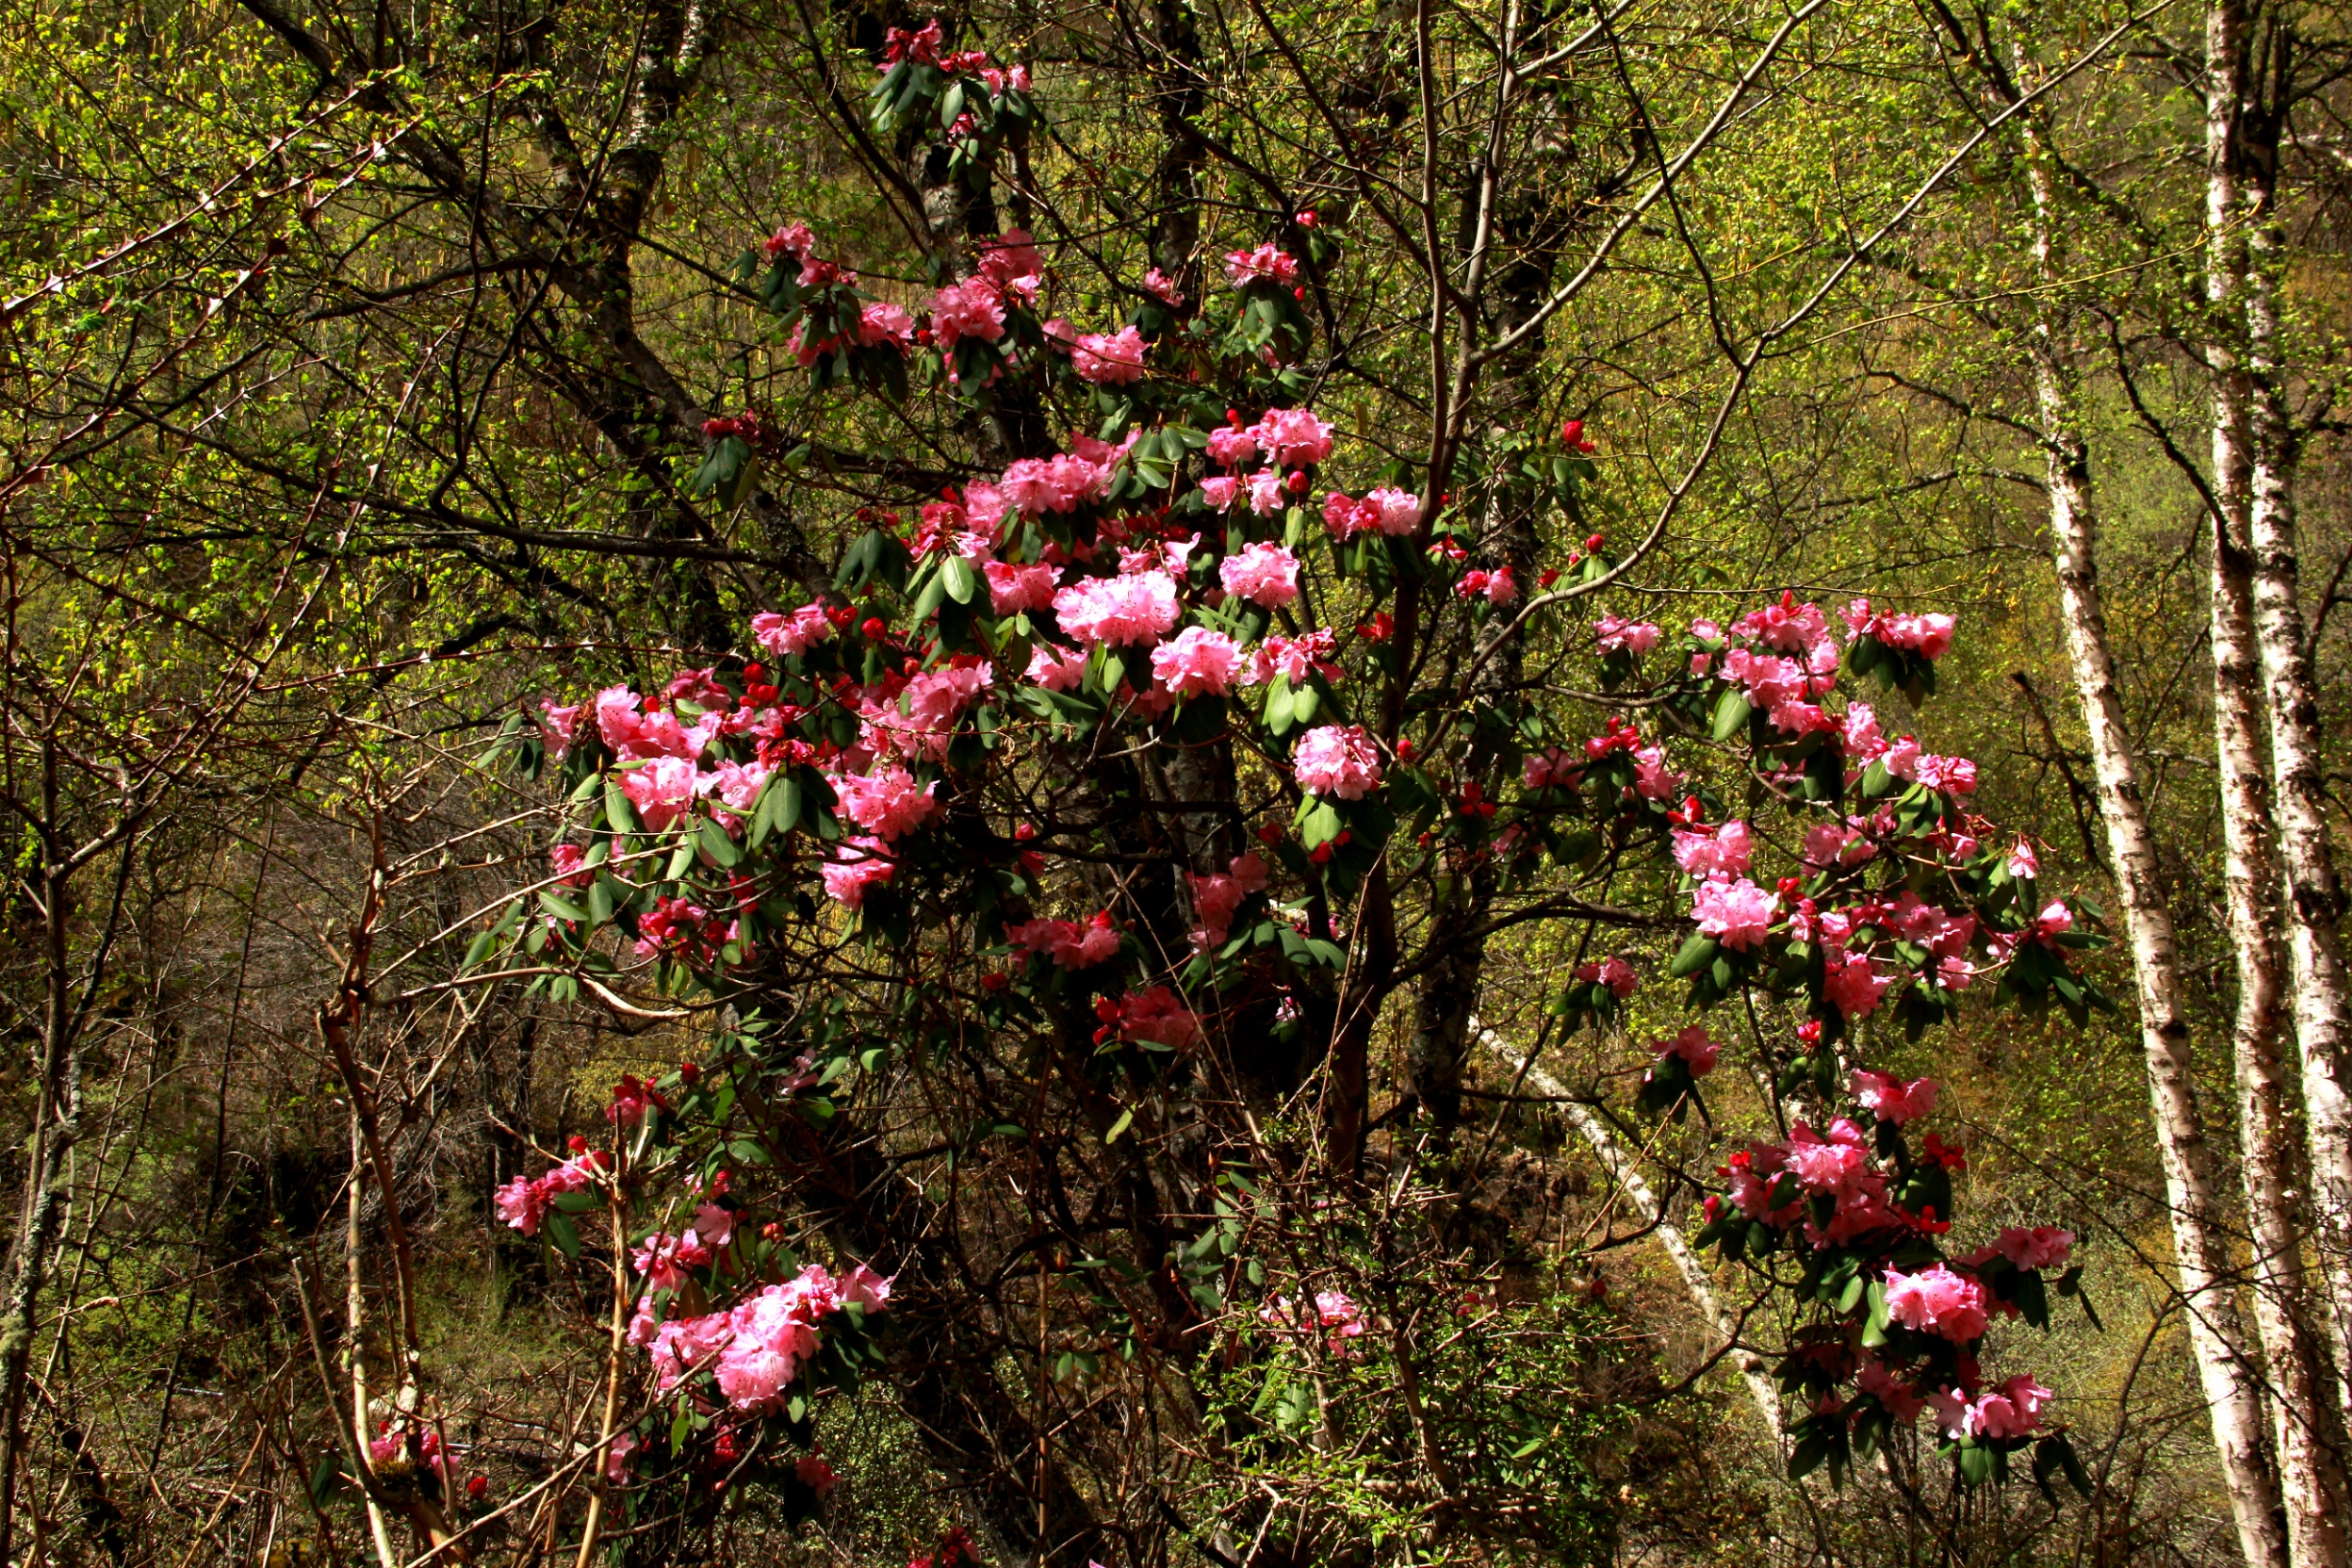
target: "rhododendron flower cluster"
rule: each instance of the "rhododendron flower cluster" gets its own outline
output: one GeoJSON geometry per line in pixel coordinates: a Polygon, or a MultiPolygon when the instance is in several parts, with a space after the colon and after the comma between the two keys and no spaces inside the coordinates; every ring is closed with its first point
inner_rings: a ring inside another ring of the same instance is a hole
{"type": "Polygon", "coordinates": [[[563,1162],[537,1178],[516,1177],[494,1194],[494,1206],[502,1222],[526,1236],[535,1236],[557,1196],[586,1190],[608,1163],[602,1154],[586,1153],[563,1162]]]}
{"type": "Polygon", "coordinates": [[[1955,629],[1955,618],[1948,614],[1935,613],[1921,615],[1874,613],[1866,598],[1852,600],[1840,614],[1856,636],[1869,636],[1889,647],[1915,651],[1932,662],[1948,650],[1955,629]]]}
{"type": "MultiPolygon", "coordinates": [[[[1164,349],[1175,283],[1148,274],[1125,323],[1039,321],[1045,261],[1018,231],[990,239],[917,310],[865,298],[795,225],[772,241],[772,289],[810,323],[808,349],[983,408],[1014,380],[1055,421],[1019,420],[1020,453],[928,480],[912,527],[870,499],[831,583],[808,603],[752,618],[757,664],[720,659],[643,695],[622,686],[518,717],[563,764],[574,814],[550,914],[507,925],[552,972],[587,957],[605,918],[618,928],[595,962],[656,961],[663,987],[704,986],[724,1010],[762,993],[751,955],[852,943],[939,968],[904,982],[910,1004],[985,1037],[1042,1039],[1088,1065],[1090,1096],[1134,1110],[1222,1058],[1353,1017],[1376,907],[1402,932],[1423,914],[1411,891],[1607,876],[1683,940],[1664,972],[1699,1010],[1736,999],[1796,1010],[1796,1041],[1757,1066],[1790,1130],[1729,1157],[1702,1238],[1733,1259],[1795,1258],[1773,1277],[1813,1318],[1780,1373],[1802,1410],[1791,1437],[1833,1454],[1933,1409],[1953,1444],[2020,1444],[2043,1430],[2049,1392],[2024,1375],[1990,1383],[1975,1360],[1994,1323],[2045,1313],[2044,1270],[2063,1266],[2072,1237],[2046,1226],[1947,1256],[1957,1150],[1911,1133],[1935,1109],[1935,1084],[1854,1065],[1868,1041],[1942,1019],[1960,998],[2090,1006],[2069,954],[2093,940],[2068,903],[2035,892],[2031,847],[1973,814],[1974,764],[1895,736],[1842,678],[1920,695],[1953,636],[1949,616],[1825,611],[1787,594],[1669,642],[1659,624],[1607,613],[1590,620],[1596,678],[1531,679],[1502,701],[1485,688],[1489,655],[1557,613],[1560,566],[1482,548],[1447,488],[1464,478],[1339,454],[1331,422],[1266,390],[1296,356],[1251,347],[1247,377],[1227,378],[1192,334],[1164,349]]],[[[773,1239],[718,1205],[637,1235],[638,1340],[666,1392],[766,1420],[838,1326],[850,1284],[753,1261],[773,1239]]],[[[1695,1016],[1639,1035],[1640,1107],[1681,1116],[1723,1090],[1725,1040],[1695,1016]]],[[[794,1045],[759,1044],[769,1092],[839,1103],[918,1035],[832,1043],[795,1024],[794,1045]]],[[[1606,956],[1554,979],[1553,1016],[1616,1025],[1642,982],[1625,957],[1606,956]]],[[[1286,316],[1301,261],[1271,242],[1226,256],[1239,297],[1204,307],[1286,316]]],[[[1356,1302],[1338,1290],[1263,1307],[1265,1323],[1375,1354],[1356,1302]]],[[[498,1211],[527,1235],[594,1166],[502,1188],[498,1211]]],[[[903,36],[891,65],[986,76],[928,30],[903,36]]],[[[1570,592],[1605,590],[1618,565],[1582,523],[1570,592]]]]}
{"type": "Polygon", "coordinates": [[[860,1265],[839,1281],[821,1265],[810,1265],[790,1281],[765,1286],[724,1311],[659,1321],[651,1293],[641,1299],[629,1330],[629,1340],[647,1350],[659,1388],[665,1393],[688,1379],[709,1373],[728,1405],[739,1411],[761,1412],[775,1409],[808,1360],[815,1356],[832,1318],[850,1307],[870,1314],[886,1309],[892,1282],[860,1265]]]}
{"type": "Polygon", "coordinates": [[[1660,628],[1654,624],[1610,616],[1602,618],[1594,624],[1597,646],[1604,652],[1622,650],[1635,654],[1646,654],[1655,647],[1661,635],[1660,628]]]}
{"type": "Polygon", "coordinates": [[[1136,327],[1128,326],[1114,334],[1091,333],[1079,336],[1072,351],[1073,371],[1083,380],[1102,385],[1127,385],[1140,379],[1143,373],[1144,344],[1136,327]]]}
{"type": "Polygon", "coordinates": [[[1301,788],[1316,795],[1328,794],[1341,799],[1358,800],[1379,785],[1383,772],[1379,751],[1360,725],[1323,725],[1311,731],[1297,744],[1292,762],[1301,788]]]}
{"type": "Polygon", "coordinates": [[[1268,866],[1259,855],[1246,852],[1233,859],[1228,871],[1204,876],[1187,873],[1201,926],[1192,933],[1193,944],[1201,949],[1224,943],[1234,915],[1247,896],[1264,890],[1268,884],[1268,866]]]}
{"type": "Polygon", "coordinates": [[[1294,283],[1298,275],[1298,260],[1268,241],[1248,252],[1230,252],[1224,257],[1224,268],[1229,280],[1237,288],[1262,280],[1286,285],[1294,283]]]}
{"type": "Polygon", "coordinates": [[[1082,923],[1064,919],[1036,919],[1006,927],[1007,941],[1035,956],[1066,968],[1087,968],[1115,957],[1120,949],[1120,937],[1108,911],[1099,911],[1082,923]]]}
{"type": "Polygon", "coordinates": [[[1349,1354],[1349,1342],[1365,1335],[1367,1327],[1360,1305],[1341,1290],[1326,1289],[1315,1292],[1311,1302],[1298,1302],[1283,1298],[1272,1298],[1260,1309],[1260,1320],[1289,1335],[1313,1331],[1331,1353],[1349,1354]]]}
{"type": "Polygon", "coordinates": [[[1056,594],[1052,604],[1065,631],[1085,643],[1151,644],[1174,626],[1180,614],[1175,584],[1167,574],[1156,571],[1112,577],[1086,577],[1056,594]]]}
{"type": "Polygon", "coordinates": [[[1268,609],[1280,608],[1297,600],[1299,561],[1287,549],[1276,544],[1262,542],[1250,544],[1219,564],[1219,577],[1226,590],[1268,609]]]}

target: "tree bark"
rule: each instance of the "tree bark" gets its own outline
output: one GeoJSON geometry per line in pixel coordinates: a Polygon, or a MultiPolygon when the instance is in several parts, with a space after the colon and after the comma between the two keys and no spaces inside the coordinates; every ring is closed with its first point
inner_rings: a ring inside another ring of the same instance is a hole
{"type": "Polygon", "coordinates": [[[2096,576],[2087,457],[2072,425],[2064,382],[2045,352],[2035,375],[2048,451],[2051,536],[2070,664],[2090,734],[2100,812],[2132,956],[2151,1105],[2166,1178],[2179,1288],[2241,1548],[2249,1568],[2281,1568],[2290,1560],[2279,1516],[2279,1492],[2265,1453],[2259,1383],[2243,1353],[2236,1305],[2226,1284],[2227,1252],[2219,1238],[2209,1155],[2193,1092],[2193,1059],[2181,989],[2176,934],[2166,899],[2106,632],[2096,576]]]}
{"type": "MultiPolygon", "coordinates": [[[[2245,534],[2252,552],[2252,616],[2275,786],[2272,802],[2279,854],[2285,870],[2287,936],[2292,967],[2292,998],[2316,1212],[2320,1283],[2329,1306],[2338,1376],[2331,1380],[2339,1412],[2352,1400],[2352,1386],[2341,1374],[2352,1361],[2352,988],[2340,935],[2345,895],[2332,858],[2317,684],[2308,628],[2300,604],[2297,526],[2292,485],[2298,447],[2281,379],[2273,274],[2280,240],[2271,218],[2272,197],[2260,174],[2248,182],[2242,221],[2250,254],[2242,276],[2247,353],[2244,378],[2248,483],[2245,534]]],[[[2252,159],[2259,170],[2275,161],[2275,130],[2269,146],[2252,159]]]]}
{"type": "MultiPolygon", "coordinates": [[[[2246,1357],[2220,1235],[2209,1156],[2193,1089],[2193,1054],[2179,973],[2178,947],[2124,713],[2097,580],[2089,458],[2076,413],[2062,327],[2052,304],[2034,325],[2031,346],[2037,410],[2046,455],[2052,551],[2071,674],[2084,709],[2109,857],[2132,953],[2143,1049],[2168,1193],[2178,1283],[2222,1475],[2243,1556],[2250,1568],[2269,1568],[2289,1562],[2278,1487],[2266,1454],[2260,1382],[2246,1357]]],[[[2034,250],[2044,279],[2055,280],[2053,192],[2046,162],[2029,145],[2034,250]]]]}

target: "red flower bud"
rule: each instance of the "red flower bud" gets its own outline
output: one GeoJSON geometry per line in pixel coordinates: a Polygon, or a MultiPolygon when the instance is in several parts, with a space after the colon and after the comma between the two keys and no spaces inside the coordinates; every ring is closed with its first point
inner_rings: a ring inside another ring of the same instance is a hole
{"type": "Polygon", "coordinates": [[[1274,821],[1267,821],[1261,824],[1257,831],[1257,836],[1261,842],[1270,846],[1279,844],[1284,836],[1283,829],[1274,821]]]}
{"type": "Polygon", "coordinates": [[[574,1135],[567,1139],[567,1148],[570,1153],[576,1156],[585,1153],[589,1145],[583,1136],[574,1135]]]}
{"type": "Polygon", "coordinates": [[[1293,495],[1304,495],[1308,488],[1308,478],[1302,470],[1294,470],[1287,476],[1286,486],[1293,495]]]}
{"type": "Polygon", "coordinates": [[[1540,589],[1548,589],[1557,580],[1561,574],[1559,569],[1554,568],[1543,571],[1539,576],[1538,584],[1540,589]]]}
{"type": "Polygon", "coordinates": [[[860,628],[862,635],[870,641],[879,641],[886,635],[887,625],[879,617],[870,617],[863,622],[860,628]]]}
{"type": "Polygon", "coordinates": [[[1598,552],[1605,548],[1605,536],[1598,532],[1586,538],[1585,549],[1590,551],[1598,552]]]}
{"type": "Polygon", "coordinates": [[[699,1081],[700,1070],[698,1065],[692,1061],[681,1062],[678,1070],[681,1081],[690,1087],[699,1081]]]}
{"type": "Polygon", "coordinates": [[[1305,296],[1305,290],[1302,284],[1293,288],[1294,298],[1299,302],[1303,303],[1305,296]]]}
{"type": "Polygon", "coordinates": [[[1025,842],[1032,840],[1036,837],[1037,829],[1033,823],[1023,821],[1017,824],[1014,830],[1014,836],[1017,841],[1025,842]]]}
{"type": "Polygon", "coordinates": [[[1309,858],[1312,864],[1325,865],[1332,859],[1334,851],[1331,844],[1327,842],[1311,850],[1309,858]]]}

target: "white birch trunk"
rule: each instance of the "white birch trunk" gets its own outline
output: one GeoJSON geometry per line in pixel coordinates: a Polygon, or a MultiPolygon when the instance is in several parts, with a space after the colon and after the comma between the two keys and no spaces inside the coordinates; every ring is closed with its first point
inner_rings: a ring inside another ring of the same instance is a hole
{"type": "MultiPolygon", "coordinates": [[[[2265,1447],[2261,1380],[2248,1362],[2220,1234],[2209,1154],[2193,1091],[2193,1053],[2183,1003],[2177,944],[2123,709],[2097,583],[2089,465],[2053,305],[2035,326],[2032,359],[2038,414],[2046,452],[2051,542],[2071,674],[2084,710],[2109,856],[2133,960],[2143,1052],[2168,1193],[2178,1286],[2233,1520],[2248,1568],[2283,1568],[2289,1559],[2276,1485],[2265,1447]]],[[[2054,192],[2045,159],[2029,158],[2035,257],[2046,282],[2058,281],[2053,237],[2054,192]]]]}
{"type": "Polygon", "coordinates": [[[2228,919],[2241,984],[2234,1037],[2258,1331],[2265,1350],[2288,1544],[2294,1562],[2315,1568],[2344,1568],[2348,1553],[2341,1517],[2346,1486],[2339,1457],[2321,1434],[2331,1379],[2327,1356],[2312,1325],[2279,1041],[2282,1026],[2277,850],[2262,747],[2264,705],[2256,677],[2260,594],[2250,582],[2252,520],[2266,483],[2250,428],[2251,366],[2239,351],[2256,335],[2245,329],[2249,283],[2240,187],[2243,19],[2239,0],[2216,0],[2207,11],[2207,296],[2213,316],[2212,492],[2215,511],[2211,623],[2228,919]]]}
{"type": "MultiPolygon", "coordinates": [[[[2051,532],[2070,661],[2089,727],[2101,816],[2133,958],[2144,1056],[2168,1191],[2179,1288],[2241,1548],[2250,1568],[2281,1568],[2290,1560],[2278,1517],[2278,1494],[2265,1455],[2259,1381],[2243,1357],[2235,1305],[2226,1278],[2226,1250],[2219,1240],[2208,1151],[2193,1090],[2193,1054],[2180,986],[2176,939],[2163,889],[2104,625],[2091,548],[2093,527],[2081,448],[2063,424],[2056,429],[2049,462],[2051,532]]],[[[2046,419],[2054,372],[2042,365],[2046,419]]]]}
{"type": "Polygon", "coordinates": [[[2345,1380],[2352,1329],[2352,981],[2348,981],[2340,927],[2345,901],[2331,851],[2316,676],[2300,602],[2297,526],[2291,487],[2296,443],[2279,377],[2276,311],[2269,259],[2278,242],[2266,193],[2256,190],[2243,216],[2253,254],[2242,277],[2247,340],[2246,397],[2248,473],[2247,538],[2253,557],[2252,611],[2275,781],[2273,807],[2287,888],[2287,936],[2292,962],[2292,995],[2319,1247],[2319,1276],[2329,1309],[2337,1371],[2333,1391],[2341,1411],[2352,1389],[2345,1380]]]}

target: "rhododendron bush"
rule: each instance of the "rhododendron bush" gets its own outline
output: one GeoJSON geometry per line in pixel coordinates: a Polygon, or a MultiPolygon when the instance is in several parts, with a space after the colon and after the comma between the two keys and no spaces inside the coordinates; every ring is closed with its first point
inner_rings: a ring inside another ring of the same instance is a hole
{"type": "MultiPolygon", "coordinates": [[[[1696,1239],[1768,1297],[1792,1476],[1923,1444],[1972,1485],[2027,1453],[2035,1481],[2083,1480],[2026,1336],[2077,1284],[2066,1231],[1972,1228],[1954,1207],[1963,1149],[1934,1129],[1936,1085],[1885,1071],[1881,1053],[1971,1007],[2104,1006],[2070,960],[2097,920],[2041,887],[2032,847],[1974,810],[1975,771],[1892,717],[1932,695],[1952,616],[1778,594],[1669,621],[1636,591],[1656,530],[1621,551],[1596,518],[1597,445],[1575,419],[1394,454],[1318,404],[1306,302],[1346,242],[1307,211],[1182,286],[1139,268],[1116,309],[1066,300],[1036,236],[1017,228],[969,237],[917,290],[866,284],[821,224],[790,220],[747,257],[747,275],[811,391],[992,431],[938,472],[842,498],[843,547],[828,577],[779,586],[727,650],[646,682],[550,694],[507,732],[518,766],[561,781],[567,826],[547,877],[478,941],[468,962],[567,1000],[692,1023],[695,1060],[615,1096],[616,1155],[580,1154],[499,1194],[504,1222],[575,1257],[597,1240],[575,1217],[607,1208],[625,1233],[624,1337],[644,1411],[606,1445],[625,1496],[762,1477],[812,1509],[820,1402],[890,1364],[925,1412],[987,1401],[934,1370],[973,1325],[919,1161],[1007,1171],[1033,1236],[990,1266],[1035,1282],[1034,1323],[1006,1335],[1073,1390],[1142,1360],[1190,1377],[1208,1349],[1256,1368],[1254,1463],[1347,1421],[1341,1387],[1383,1388],[1426,1301],[1366,1265],[1401,1221],[1360,1200],[1399,1181],[1445,1188],[1483,944],[1580,930],[1545,1026],[1618,1030],[1644,991],[1669,987],[1689,1017],[1646,1049],[1633,1110],[1685,1127],[1737,1061],[1756,1074],[1775,1133],[1727,1151],[1696,1239]],[[1376,1063],[1404,1014],[1418,1017],[1398,1103],[1376,1107],[1376,1063]]],[[[935,115],[968,169],[1036,118],[1017,75],[923,32],[894,36],[875,124],[935,115]]],[[[712,420],[698,489],[736,505],[766,465],[802,474],[814,455],[761,410],[712,420]]],[[[1084,1514],[1042,1436],[1023,1427],[999,1440],[1039,1507],[1084,1514]]],[[[1472,1295],[1467,1344],[1501,1343],[1520,1308],[1472,1295]]],[[[1476,1484],[1540,1492],[1560,1478],[1513,1460],[1476,1484]]],[[[1415,1243],[1450,1257],[1447,1224],[1429,1219],[1415,1243]]]]}

